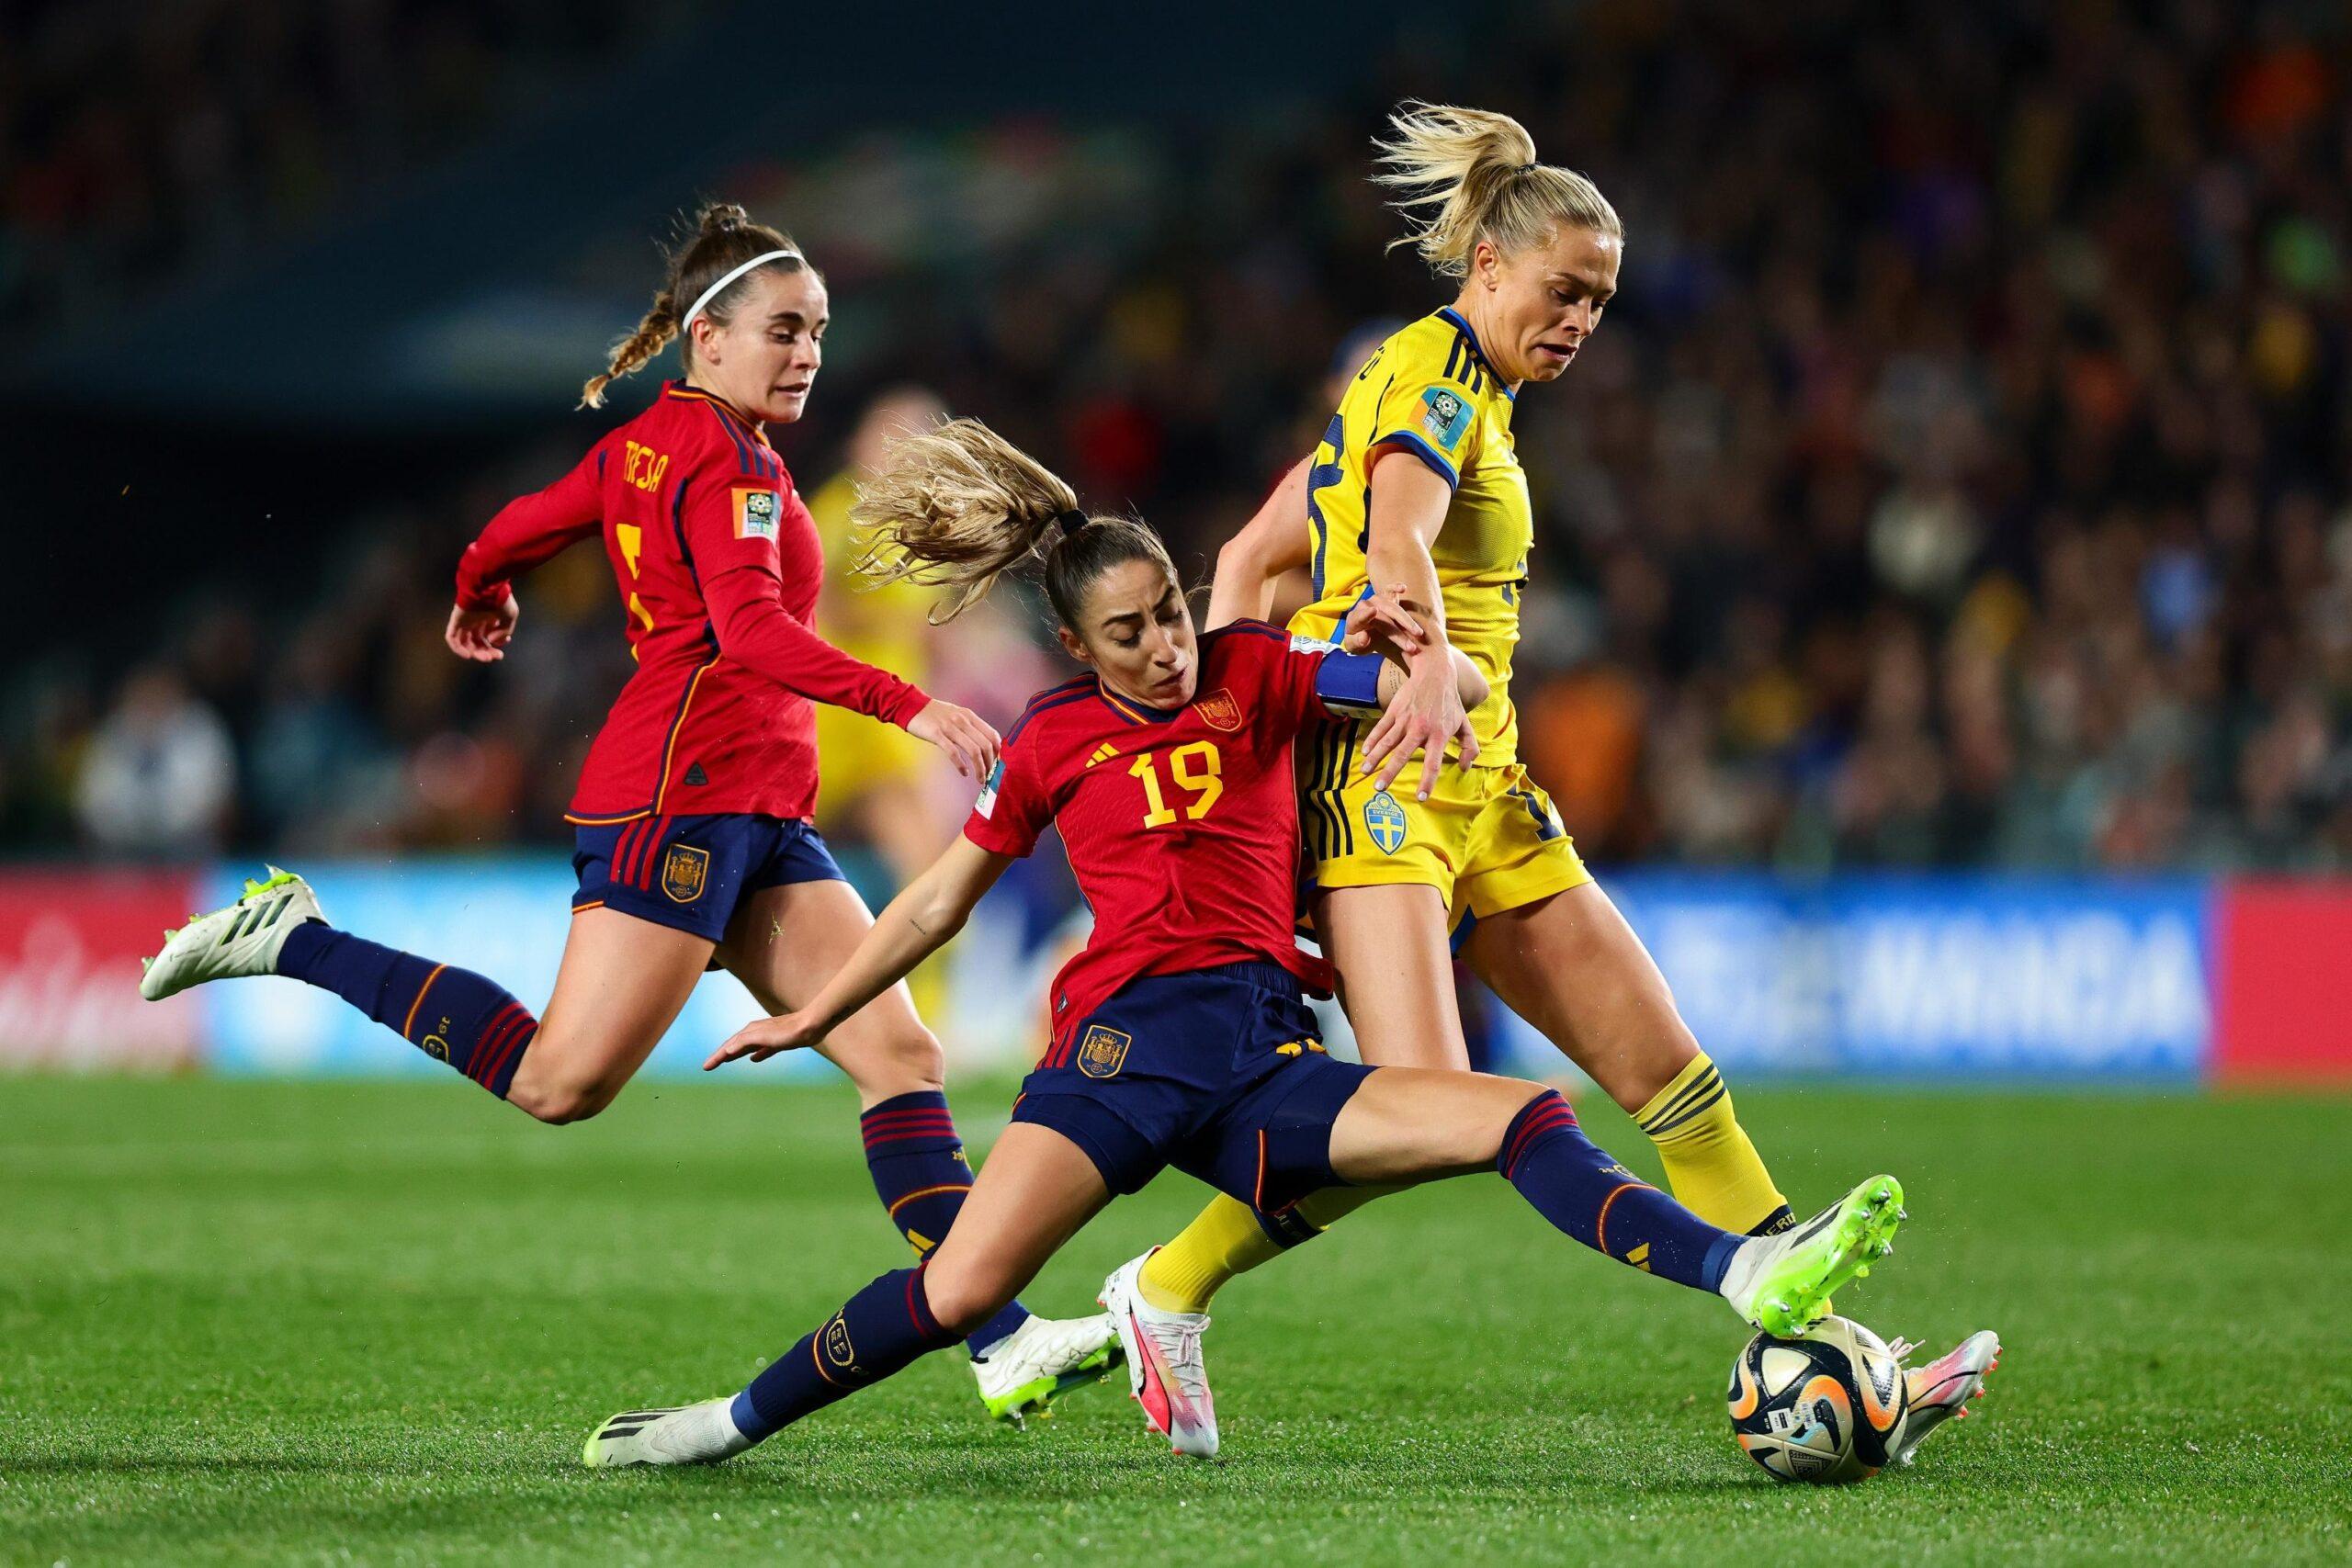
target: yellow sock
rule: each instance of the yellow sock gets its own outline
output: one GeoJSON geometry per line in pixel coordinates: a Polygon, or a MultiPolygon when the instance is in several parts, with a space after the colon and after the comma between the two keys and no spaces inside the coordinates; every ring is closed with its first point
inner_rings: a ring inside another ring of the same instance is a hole
{"type": "Polygon", "coordinates": [[[1148,1305],[1162,1311],[1195,1313],[1204,1311],[1217,1290],[1229,1279],[1279,1255],[1285,1247],[1270,1237],[1251,1208],[1220,1193],[1179,1234],[1151,1255],[1138,1274],[1138,1288],[1148,1305]]]}
{"type": "Polygon", "coordinates": [[[1702,1052],[1637,1112],[1634,1119],[1657,1146],[1676,1200],[1702,1219],[1724,1229],[1745,1235],[1785,1213],[1786,1202],[1736,1119],[1730,1093],[1709,1057],[1702,1052]]]}
{"type": "Polygon", "coordinates": [[[1383,1186],[1329,1188],[1309,1195],[1272,1220],[1285,1235],[1277,1242],[1253,1209],[1220,1193],[1184,1230],[1150,1256],[1137,1278],[1146,1303],[1160,1311],[1196,1313],[1206,1311],[1216,1292],[1233,1277],[1255,1268],[1316,1235],[1364,1203],[1397,1189],[1383,1186]]]}

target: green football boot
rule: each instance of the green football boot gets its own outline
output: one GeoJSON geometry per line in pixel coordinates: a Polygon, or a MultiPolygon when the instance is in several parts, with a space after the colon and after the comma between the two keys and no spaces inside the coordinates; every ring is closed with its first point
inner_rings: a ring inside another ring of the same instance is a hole
{"type": "Polygon", "coordinates": [[[1108,1314],[1094,1314],[1081,1319],[1052,1320],[1033,1316],[970,1364],[982,1402],[990,1416],[1021,1427],[1029,1415],[1051,1415],[1051,1402],[1059,1395],[1100,1380],[1124,1364],[1121,1344],[1108,1314]]]}
{"type": "Polygon", "coordinates": [[[1836,1204],[1801,1224],[1778,1234],[1750,1239],[1735,1254],[1719,1291],[1747,1323],[1777,1337],[1793,1337],[1827,1314],[1832,1293],[1870,1273],[1872,1264],[1892,1254],[1894,1235],[1905,1215],[1902,1186],[1893,1176],[1880,1175],[1864,1181],[1836,1204]]]}

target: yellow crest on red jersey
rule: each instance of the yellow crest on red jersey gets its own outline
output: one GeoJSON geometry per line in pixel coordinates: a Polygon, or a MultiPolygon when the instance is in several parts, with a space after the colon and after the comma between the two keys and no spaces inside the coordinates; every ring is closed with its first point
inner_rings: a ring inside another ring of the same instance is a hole
{"type": "Polygon", "coordinates": [[[1238,705],[1227,689],[1221,688],[1196,699],[1195,705],[1202,718],[1213,728],[1227,732],[1238,730],[1242,724],[1242,715],[1238,705]]]}

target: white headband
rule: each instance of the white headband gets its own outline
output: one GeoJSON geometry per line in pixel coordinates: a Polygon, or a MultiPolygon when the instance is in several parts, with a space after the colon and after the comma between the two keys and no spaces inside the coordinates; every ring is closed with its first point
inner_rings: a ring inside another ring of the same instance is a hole
{"type": "Polygon", "coordinates": [[[682,335],[717,296],[746,273],[771,262],[782,259],[804,260],[798,252],[788,247],[765,253],[742,263],[722,276],[707,288],[683,318],[680,328],[682,335]]]}

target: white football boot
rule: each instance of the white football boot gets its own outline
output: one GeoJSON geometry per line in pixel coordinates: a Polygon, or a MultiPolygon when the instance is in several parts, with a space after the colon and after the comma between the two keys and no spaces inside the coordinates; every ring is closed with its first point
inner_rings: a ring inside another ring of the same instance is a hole
{"type": "Polygon", "coordinates": [[[1142,1408],[1150,1427],[1168,1439],[1176,1454],[1210,1459],[1217,1452],[1219,1439],[1213,1396],[1205,1374],[1200,1341],[1211,1320],[1207,1314],[1162,1311],[1150,1306],[1143,1298],[1137,1278],[1151,1251],[1120,1267],[1106,1280],[1099,1300],[1114,1322],[1129,1369],[1131,1393],[1142,1408]]]}
{"type": "Polygon", "coordinates": [[[719,1463],[755,1446],[735,1427],[730,1413],[733,1396],[724,1396],[681,1408],[627,1411],[607,1419],[588,1438],[582,1452],[583,1462],[591,1468],[619,1468],[641,1465],[671,1466],[719,1463]]]}
{"type": "MultiPolygon", "coordinates": [[[[1990,1330],[1973,1333],[1947,1354],[1924,1367],[1905,1371],[1909,1392],[1908,1408],[1894,1452],[1894,1463],[1906,1467],[1914,1463],[1917,1450],[1924,1440],[1950,1419],[1970,1416],[1969,1402],[1982,1393],[1991,1371],[1998,1366],[2002,1345],[1996,1334],[1990,1330]]],[[[1899,1337],[1891,1348],[1900,1360],[1918,1347],[1899,1337]]]]}
{"type": "Polygon", "coordinates": [[[246,881],[244,894],[232,905],[208,914],[191,916],[187,925],[165,933],[165,944],[154,958],[143,961],[141,996],[153,1002],[209,980],[272,975],[288,933],[305,919],[324,919],[319,902],[310,885],[300,875],[271,866],[266,881],[246,881]]]}
{"type": "Polygon", "coordinates": [[[1122,1352],[1117,1331],[1107,1313],[1066,1320],[1051,1320],[1035,1315],[970,1361],[981,1397],[990,1416],[1023,1427],[1029,1414],[1050,1415],[1051,1401],[1064,1393],[1100,1380],[1121,1363],[1122,1352]]]}

